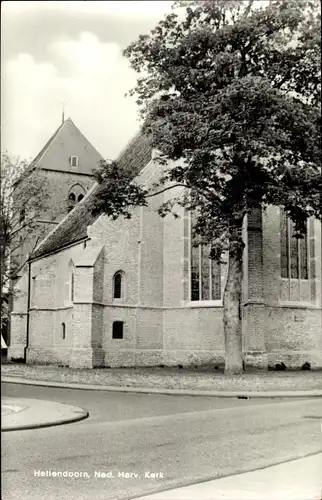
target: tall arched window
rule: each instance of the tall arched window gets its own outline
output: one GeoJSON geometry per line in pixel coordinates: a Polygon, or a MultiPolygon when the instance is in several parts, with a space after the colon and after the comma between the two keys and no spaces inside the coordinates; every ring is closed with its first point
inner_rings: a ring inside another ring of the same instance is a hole
{"type": "Polygon", "coordinates": [[[71,278],[71,300],[73,303],[74,299],[74,273],[72,273],[71,278]]]}
{"type": "Polygon", "coordinates": [[[123,287],[124,289],[123,277],[121,272],[117,272],[114,276],[113,283],[113,295],[114,299],[119,299],[123,297],[123,291],[124,293],[123,287]]]}
{"type": "Polygon", "coordinates": [[[66,327],[64,321],[61,325],[62,329],[62,339],[65,339],[66,337],[66,327]]]}
{"type": "Polygon", "coordinates": [[[305,232],[300,239],[296,237],[294,225],[283,209],[281,209],[280,226],[281,250],[281,274],[282,278],[299,279],[304,280],[308,280],[308,244],[307,223],[305,232]]]}
{"type": "Polygon", "coordinates": [[[191,301],[216,300],[221,300],[221,265],[209,258],[209,247],[205,245],[200,245],[196,247],[192,246],[191,251],[191,301]]]}
{"type": "Polygon", "coordinates": [[[222,296],[221,277],[221,265],[214,260],[210,258],[210,246],[201,244],[195,246],[193,231],[193,224],[195,223],[194,214],[191,214],[190,248],[190,275],[191,279],[190,286],[190,296],[192,301],[221,300],[222,296]]]}
{"type": "Polygon", "coordinates": [[[23,240],[22,236],[21,235],[19,238],[19,264],[22,265],[24,258],[23,240]]]}
{"type": "Polygon", "coordinates": [[[71,307],[72,303],[74,302],[75,294],[75,268],[72,259],[70,259],[67,267],[65,277],[66,275],[65,288],[65,298],[64,296],[65,304],[66,306],[71,307]]]}
{"type": "Polygon", "coordinates": [[[84,197],[83,193],[82,195],[81,193],[78,197],[78,202],[80,202],[84,197]]]}

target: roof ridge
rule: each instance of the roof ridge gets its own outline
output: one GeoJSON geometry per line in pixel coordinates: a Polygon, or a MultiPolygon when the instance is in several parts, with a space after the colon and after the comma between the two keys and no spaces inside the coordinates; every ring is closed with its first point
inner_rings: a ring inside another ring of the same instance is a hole
{"type": "Polygon", "coordinates": [[[126,142],[124,146],[119,153],[116,158],[116,161],[119,161],[131,145],[142,135],[142,131],[138,131],[138,133],[133,136],[128,142],[126,142]]]}
{"type": "MultiPolygon", "coordinates": [[[[39,163],[41,159],[48,150],[53,141],[64,126],[65,122],[64,122],[60,124],[60,125],[48,140],[43,147],[29,164],[25,172],[28,176],[29,175],[37,168],[39,163]]],[[[16,181],[19,182],[19,179],[16,181]]]]}
{"type": "Polygon", "coordinates": [[[80,129],[75,123],[72,119],[73,118],[69,117],[65,120],[64,124],[65,123],[68,121],[74,126],[79,133],[85,140],[85,141],[91,145],[91,146],[102,159],[104,159],[104,158],[101,154],[92,143],[92,142],[88,140],[86,136],[84,135],[80,129]]]}
{"type": "Polygon", "coordinates": [[[53,142],[66,123],[68,121],[67,120],[60,124],[60,125],[52,135],[45,145],[36,156],[36,157],[32,160],[31,165],[36,168],[40,161],[48,150],[50,146],[53,142]]]}

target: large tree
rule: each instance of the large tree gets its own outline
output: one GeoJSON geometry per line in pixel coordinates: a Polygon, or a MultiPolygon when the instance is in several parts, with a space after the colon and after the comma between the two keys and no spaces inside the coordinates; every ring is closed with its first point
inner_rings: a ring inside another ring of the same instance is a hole
{"type": "MultiPolygon", "coordinates": [[[[143,131],[152,137],[153,146],[160,152],[160,161],[178,160],[167,165],[158,189],[179,185],[186,187],[181,196],[160,207],[160,215],[164,215],[178,204],[193,212],[195,221],[194,232],[198,241],[211,246],[211,258],[219,260],[224,250],[228,253],[228,276],[224,292],[225,373],[240,373],[243,369],[241,316],[243,239],[242,228],[246,214],[273,205],[282,207],[294,223],[298,236],[304,233],[306,220],[311,216],[321,217],[320,116],[320,66],[321,54],[320,31],[320,2],[316,0],[272,0],[265,2],[237,0],[200,1],[176,2],[177,11],[168,15],[147,35],[141,36],[125,50],[125,55],[139,75],[136,87],[129,93],[136,95],[143,119],[143,131]]],[[[95,208],[117,218],[120,214],[130,218],[132,205],[146,205],[153,191],[144,189],[117,168],[117,162],[104,165],[97,178],[102,185],[95,208]]]]}

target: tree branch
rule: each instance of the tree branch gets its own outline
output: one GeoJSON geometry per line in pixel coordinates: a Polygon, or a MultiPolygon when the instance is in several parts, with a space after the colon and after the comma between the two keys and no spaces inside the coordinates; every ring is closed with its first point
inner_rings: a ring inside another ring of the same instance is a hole
{"type": "Polygon", "coordinates": [[[249,0],[249,2],[246,8],[244,13],[243,18],[246,18],[249,14],[251,10],[252,6],[254,2],[254,0],[249,0]]]}
{"type": "Polygon", "coordinates": [[[157,195],[167,191],[176,187],[181,187],[188,188],[188,186],[184,184],[174,184],[176,185],[169,186],[161,190],[154,193],[153,193],[146,195],[146,198],[149,198],[157,195]]]}

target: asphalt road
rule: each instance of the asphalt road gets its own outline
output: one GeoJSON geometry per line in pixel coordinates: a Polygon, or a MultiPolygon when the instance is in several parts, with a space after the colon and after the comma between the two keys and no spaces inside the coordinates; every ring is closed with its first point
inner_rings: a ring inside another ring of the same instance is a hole
{"type": "Polygon", "coordinates": [[[83,407],[89,410],[90,418],[79,423],[43,429],[10,432],[2,434],[2,499],[49,500],[129,499],[149,493],[263,467],[301,456],[322,451],[322,399],[298,400],[245,400],[98,392],[3,384],[3,395],[53,400],[83,407]],[[50,472],[65,471],[79,474],[85,477],[49,477],[50,472]],[[47,477],[38,477],[42,471],[47,477]]]}

